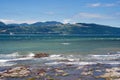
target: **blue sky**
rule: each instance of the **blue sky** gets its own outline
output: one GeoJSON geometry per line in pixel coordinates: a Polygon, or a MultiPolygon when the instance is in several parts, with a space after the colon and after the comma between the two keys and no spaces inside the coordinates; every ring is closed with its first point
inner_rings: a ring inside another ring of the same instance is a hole
{"type": "Polygon", "coordinates": [[[120,27],[120,0],[0,0],[0,21],[2,21],[6,23],[23,23],[27,22],[28,23],[32,23],[40,21],[42,22],[47,21],[59,21],[65,23],[74,23],[79,22],[84,23],[82,22],[89,23],[95,23],[100,24],[109,25],[117,27],[120,27]]]}

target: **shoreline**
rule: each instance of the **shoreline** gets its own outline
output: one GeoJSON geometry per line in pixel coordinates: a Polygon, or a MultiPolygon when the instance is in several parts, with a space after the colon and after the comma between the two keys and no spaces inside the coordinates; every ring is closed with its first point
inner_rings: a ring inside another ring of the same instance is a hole
{"type": "MultiPolygon", "coordinates": [[[[95,63],[94,61],[88,61],[73,59],[73,57],[69,58],[63,58],[62,59],[63,55],[49,55],[45,53],[39,53],[41,54],[37,54],[37,56],[32,59],[36,60],[32,62],[28,60],[18,60],[17,62],[21,64],[17,64],[12,66],[6,66],[0,67],[0,79],[3,80],[115,80],[113,79],[118,80],[120,79],[120,63],[114,63],[113,61],[113,64],[108,62],[104,63],[102,60],[103,63],[99,62],[99,61],[95,63]],[[21,63],[21,62],[25,61],[24,62],[26,63],[21,63]],[[48,59],[47,63],[45,60],[47,60],[48,59]],[[49,57],[51,57],[51,61],[50,59],[49,57]],[[35,62],[36,61],[38,62],[35,62]],[[42,61],[44,62],[41,62],[42,61]]],[[[114,54],[110,54],[110,56],[112,55],[114,54]]],[[[117,53],[116,55],[118,55],[117,53]]],[[[31,56],[33,56],[32,54],[31,56]]],[[[106,61],[105,59],[104,61],[106,61]]],[[[13,60],[12,62],[14,62],[13,60]]]]}

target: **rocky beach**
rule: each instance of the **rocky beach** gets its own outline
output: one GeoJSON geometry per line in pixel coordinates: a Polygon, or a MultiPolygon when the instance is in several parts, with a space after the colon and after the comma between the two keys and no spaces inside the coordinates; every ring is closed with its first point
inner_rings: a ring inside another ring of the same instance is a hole
{"type": "MultiPolygon", "coordinates": [[[[13,66],[0,67],[0,80],[120,80],[120,65],[119,63],[108,63],[104,63],[104,59],[102,62],[94,61],[88,61],[80,60],[72,58],[63,58],[63,55],[50,55],[46,53],[38,53],[34,55],[32,55],[32,59],[38,59],[36,60],[42,59],[46,60],[47,59],[50,57],[55,59],[52,59],[52,63],[50,60],[47,60],[47,64],[46,62],[41,64],[42,63],[36,62],[38,63],[33,62],[35,63],[32,62],[28,64],[25,63],[13,65],[13,66]]],[[[117,62],[117,60],[114,60],[114,62],[116,61],[117,62]]],[[[17,61],[20,62],[21,60],[17,61]]],[[[23,59],[22,62],[24,61],[23,59]]]]}

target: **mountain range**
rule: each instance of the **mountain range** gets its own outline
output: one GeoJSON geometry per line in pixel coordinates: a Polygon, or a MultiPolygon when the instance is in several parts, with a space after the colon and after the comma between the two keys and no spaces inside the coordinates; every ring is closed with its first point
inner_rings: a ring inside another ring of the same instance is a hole
{"type": "Polygon", "coordinates": [[[38,22],[31,24],[26,23],[18,24],[6,24],[2,22],[0,22],[0,34],[8,34],[12,33],[17,34],[110,34],[108,35],[115,34],[120,34],[120,28],[113,26],[102,25],[98,24],[90,23],[78,23],[72,24],[70,23],[64,24],[60,22],[52,21],[48,21],[46,22],[38,22]]]}

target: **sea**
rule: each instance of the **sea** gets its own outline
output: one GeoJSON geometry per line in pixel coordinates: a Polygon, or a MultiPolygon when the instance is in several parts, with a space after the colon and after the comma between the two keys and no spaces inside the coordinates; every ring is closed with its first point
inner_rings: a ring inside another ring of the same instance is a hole
{"type": "Polygon", "coordinates": [[[100,63],[109,64],[120,64],[120,35],[111,35],[113,36],[107,35],[76,35],[78,34],[72,35],[64,34],[60,35],[50,34],[11,34],[13,35],[5,34],[0,34],[0,67],[4,67],[17,65],[21,65],[25,64],[28,65],[32,64],[53,65],[62,64],[66,62],[59,62],[59,60],[67,60],[71,61],[71,64],[81,65],[92,64],[100,63]],[[38,53],[46,53],[50,55],[49,57],[41,58],[33,58],[34,55],[38,53]]]}

